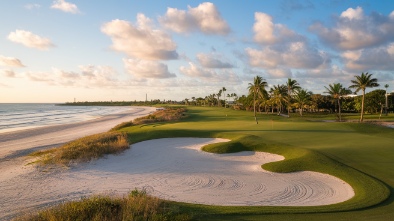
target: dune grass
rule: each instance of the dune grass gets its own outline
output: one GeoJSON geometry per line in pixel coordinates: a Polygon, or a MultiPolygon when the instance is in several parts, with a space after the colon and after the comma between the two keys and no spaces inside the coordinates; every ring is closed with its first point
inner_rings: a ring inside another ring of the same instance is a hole
{"type": "Polygon", "coordinates": [[[116,132],[105,132],[107,133],[102,133],[84,137],[68,143],[60,147],[54,148],[47,150],[35,152],[29,155],[34,157],[38,157],[37,163],[41,165],[61,165],[68,166],[73,163],[86,162],[95,159],[99,158],[107,154],[114,154],[119,153],[124,150],[129,148],[129,145],[126,133],[116,132]]]}
{"type": "Polygon", "coordinates": [[[188,107],[188,117],[174,122],[155,122],[125,127],[118,131],[127,133],[129,142],[133,143],[151,139],[174,137],[217,137],[230,139],[230,142],[213,144],[203,147],[206,152],[225,153],[243,151],[263,151],[283,155],[287,159],[262,165],[264,169],[276,172],[289,172],[305,170],[327,173],[338,177],[349,183],[355,190],[356,196],[345,202],[324,206],[298,207],[248,207],[212,206],[170,202],[170,205],[176,206],[182,214],[193,214],[193,218],[197,220],[337,220],[391,220],[394,216],[394,197],[391,193],[394,189],[394,133],[393,129],[377,125],[362,123],[340,122],[328,122],[316,121],[315,117],[296,117],[286,118],[275,115],[258,114],[259,124],[255,124],[252,112],[238,111],[220,108],[188,107]]]}
{"type": "Polygon", "coordinates": [[[41,211],[35,214],[28,214],[16,219],[16,221],[68,221],[75,220],[98,221],[141,220],[164,221],[164,220],[173,221],[183,221],[192,220],[189,215],[180,213],[178,207],[165,201],[152,196],[148,196],[145,192],[134,190],[129,195],[124,197],[110,196],[94,196],[77,201],[69,202],[41,211]]]}

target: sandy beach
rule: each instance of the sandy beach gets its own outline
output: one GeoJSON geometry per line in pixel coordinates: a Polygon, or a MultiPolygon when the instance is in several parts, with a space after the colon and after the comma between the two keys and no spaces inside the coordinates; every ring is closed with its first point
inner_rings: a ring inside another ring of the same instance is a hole
{"type": "Polygon", "coordinates": [[[0,186],[1,198],[0,219],[6,219],[33,208],[40,208],[67,200],[77,200],[82,197],[94,194],[125,194],[134,189],[146,190],[150,194],[165,199],[191,203],[214,205],[283,206],[311,206],[332,204],[348,200],[354,196],[354,191],[347,183],[333,176],[308,171],[283,174],[269,172],[261,169],[261,164],[276,161],[283,160],[282,156],[266,153],[256,152],[243,152],[232,154],[214,154],[201,151],[201,147],[211,143],[228,141],[223,139],[207,138],[168,138],[144,141],[133,145],[130,149],[119,155],[113,155],[63,171],[39,171],[32,166],[16,165],[7,172],[2,169],[0,173],[0,186]]]}

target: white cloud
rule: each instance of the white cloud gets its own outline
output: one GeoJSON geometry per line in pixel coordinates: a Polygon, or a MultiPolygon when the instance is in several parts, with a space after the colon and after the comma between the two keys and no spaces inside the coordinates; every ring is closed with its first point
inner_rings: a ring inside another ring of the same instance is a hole
{"type": "Polygon", "coordinates": [[[354,20],[359,20],[363,18],[363,10],[362,8],[358,6],[356,9],[350,8],[349,8],[345,11],[341,13],[340,17],[345,18],[347,18],[351,20],[356,19],[354,20]]]}
{"type": "Polygon", "coordinates": [[[67,2],[64,0],[57,0],[52,2],[54,3],[51,6],[51,8],[60,10],[68,13],[72,13],[74,14],[79,13],[79,11],[78,7],[74,4],[67,2]]]}
{"type": "Polygon", "coordinates": [[[268,74],[274,77],[291,75],[288,71],[284,71],[292,68],[297,69],[311,69],[321,67],[329,64],[331,61],[328,55],[318,50],[310,45],[305,37],[289,29],[285,25],[279,24],[275,24],[271,16],[267,14],[259,12],[255,12],[255,22],[253,28],[255,34],[254,39],[256,43],[260,44],[261,49],[247,48],[245,50],[249,63],[253,67],[269,69],[268,74]]]}
{"type": "Polygon", "coordinates": [[[290,69],[286,68],[279,68],[275,69],[271,69],[267,70],[268,77],[267,77],[268,79],[283,78],[290,78],[292,77],[292,73],[290,69]]]}
{"type": "Polygon", "coordinates": [[[224,58],[220,55],[218,53],[208,54],[199,53],[198,55],[197,53],[197,59],[202,66],[202,67],[207,68],[232,68],[234,67],[231,63],[227,61],[223,61],[224,58]]]}
{"type": "Polygon", "coordinates": [[[283,47],[266,47],[260,50],[249,48],[245,49],[246,53],[249,58],[249,64],[254,67],[257,67],[271,69],[275,69],[279,67],[293,68],[298,69],[308,69],[317,68],[323,65],[327,65],[331,62],[329,56],[324,53],[325,52],[320,52],[303,42],[295,42],[283,47]]]}
{"type": "Polygon", "coordinates": [[[394,69],[394,43],[392,43],[387,46],[384,46],[372,48],[368,48],[360,50],[354,51],[347,51],[342,54],[342,58],[344,62],[346,70],[356,71],[377,70],[390,70],[394,69]]]}
{"type": "Polygon", "coordinates": [[[167,65],[156,61],[149,61],[137,59],[123,59],[124,64],[125,68],[128,72],[134,76],[141,78],[167,78],[176,77],[176,75],[172,73],[169,72],[168,67],[167,65]]]}
{"type": "Polygon", "coordinates": [[[282,43],[298,41],[304,41],[305,39],[304,37],[287,28],[285,25],[279,24],[274,24],[271,16],[267,14],[259,12],[255,12],[255,22],[253,26],[253,30],[255,34],[254,36],[254,40],[259,43],[264,44],[269,44],[282,43]]]}
{"type": "Polygon", "coordinates": [[[34,3],[30,3],[32,4],[27,4],[24,6],[25,8],[30,10],[37,9],[41,8],[41,5],[34,3]]]}
{"type": "Polygon", "coordinates": [[[392,13],[388,16],[375,13],[369,15],[365,15],[361,7],[357,7],[356,9],[350,8],[345,11],[336,19],[333,27],[326,27],[321,23],[317,22],[310,26],[310,30],[318,35],[321,41],[336,49],[343,50],[356,50],[365,48],[379,46],[391,42],[394,37],[394,25],[392,13]]]}
{"type": "Polygon", "coordinates": [[[20,60],[16,58],[11,57],[7,57],[0,55],[0,66],[17,67],[24,67],[24,66],[20,60]]]}
{"type": "Polygon", "coordinates": [[[16,30],[15,32],[11,32],[8,36],[8,39],[13,42],[22,44],[27,47],[43,50],[49,49],[50,47],[54,47],[54,44],[47,38],[41,37],[32,33],[32,32],[27,31],[23,30],[16,30]]]}
{"type": "Polygon", "coordinates": [[[230,29],[227,23],[221,16],[216,7],[213,3],[208,2],[204,2],[194,8],[189,6],[187,11],[183,10],[179,10],[175,8],[168,8],[166,14],[162,17],[159,18],[159,21],[167,28],[179,33],[185,33],[195,31],[200,31],[206,34],[214,34],[225,35],[229,33],[230,29]]]}
{"type": "Polygon", "coordinates": [[[241,80],[238,75],[233,72],[234,71],[225,70],[219,71],[215,71],[211,69],[207,69],[200,67],[197,65],[191,62],[189,62],[189,67],[181,66],[179,69],[181,73],[189,77],[200,79],[204,81],[203,84],[208,84],[214,82],[218,83],[219,82],[226,82],[226,84],[238,84],[242,81],[241,80]]]}
{"type": "Polygon", "coordinates": [[[111,37],[113,43],[111,49],[125,53],[131,57],[148,60],[169,60],[178,58],[178,54],[176,51],[176,44],[174,43],[169,35],[162,31],[157,29],[153,29],[150,25],[150,20],[142,14],[138,14],[137,19],[137,24],[134,25],[127,21],[121,20],[115,20],[106,23],[101,27],[101,31],[111,37]]]}
{"type": "Polygon", "coordinates": [[[189,67],[182,66],[179,68],[180,72],[190,77],[207,78],[213,78],[215,74],[215,72],[211,70],[208,70],[201,68],[193,63],[191,62],[189,62],[189,67]]]}
{"type": "Polygon", "coordinates": [[[78,71],[68,71],[56,68],[52,68],[50,72],[34,72],[30,71],[21,73],[23,77],[24,76],[31,81],[40,82],[53,86],[77,87],[82,88],[120,88],[126,86],[126,82],[118,79],[118,74],[112,67],[108,66],[82,65],[80,65],[78,71]]]}

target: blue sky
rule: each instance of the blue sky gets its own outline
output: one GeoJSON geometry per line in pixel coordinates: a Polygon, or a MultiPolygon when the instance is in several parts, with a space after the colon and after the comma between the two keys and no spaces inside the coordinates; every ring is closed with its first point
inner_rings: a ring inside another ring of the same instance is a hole
{"type": "Polygon", "coordinates": [[[323,93],[327,84],[340,83],[347,87],[355,76],[367,71],[379,80],[382,90],[385,84],[390,84],[389,91],[394,91],[394,2],[388,0],[374,1],[335,0],[329,1],[296,0],[226,1],[147,1],[119,0],[98,2],[69,0],[42,1],[36,0],[5,0],[0,2],[1,13],[0,34],[0,103],[15,102],[52,102],[83,101],[124,100],[144,100],[147,93],[149,99],[181,100],[193,97],[203,97],[218,92],[222,87],[226,87],[226,93],[247,94],[247,84],[258,74],[266,79],[270,86],[285,83],[288,78],[296,79],[302,87],[316,93],[323,93]]]}

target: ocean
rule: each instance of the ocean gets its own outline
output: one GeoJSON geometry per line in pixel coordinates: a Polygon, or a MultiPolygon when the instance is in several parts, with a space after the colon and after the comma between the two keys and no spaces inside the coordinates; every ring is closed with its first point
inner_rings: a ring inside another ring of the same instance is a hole
{"type": "Polygon", "coordinates": [[[31,103],[21,104],[14,104],[0,103],[0,133],[44,126],[80,122],[97,118],[104,116],[121,112],[132,109],[131,107],[117,106],[116,107],[110,106],[61,106],[54,104],[35,104],[31,103]]]}

